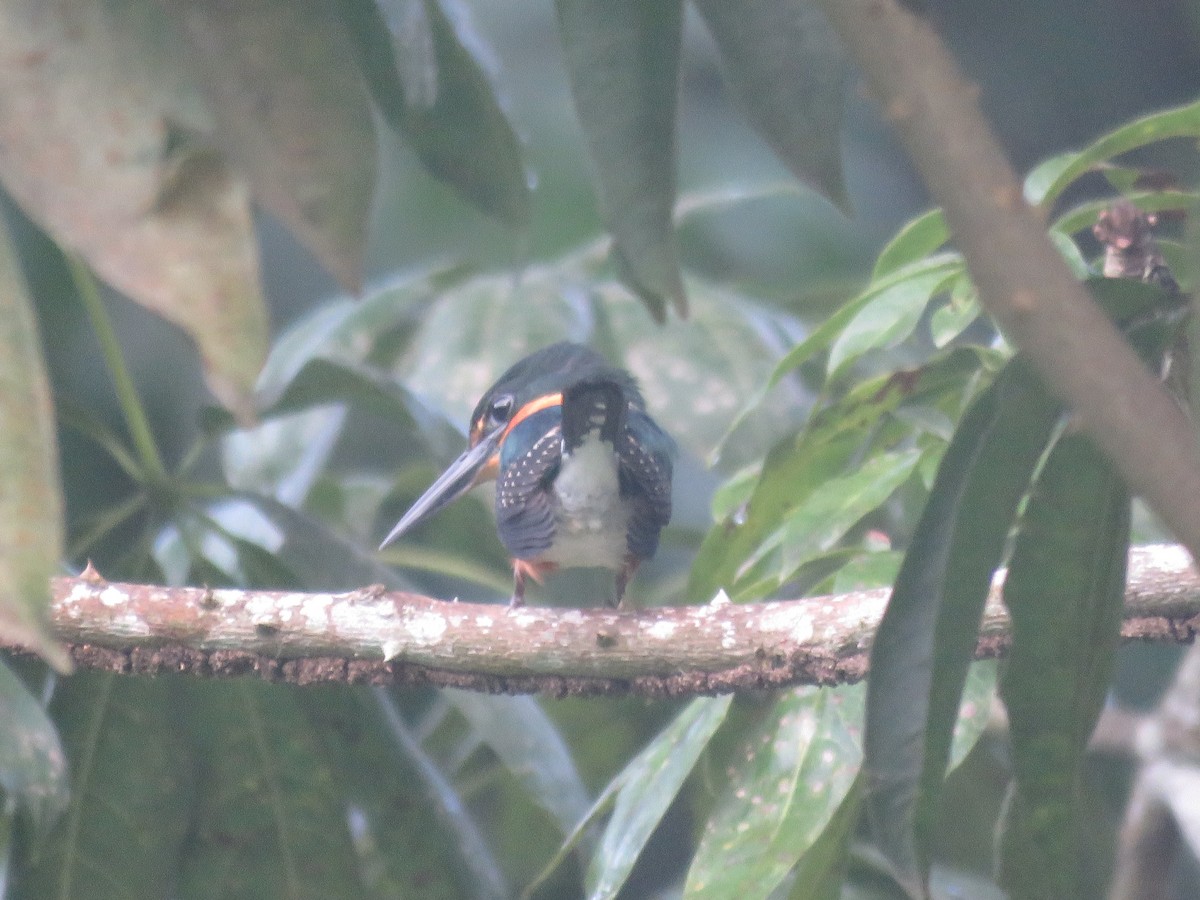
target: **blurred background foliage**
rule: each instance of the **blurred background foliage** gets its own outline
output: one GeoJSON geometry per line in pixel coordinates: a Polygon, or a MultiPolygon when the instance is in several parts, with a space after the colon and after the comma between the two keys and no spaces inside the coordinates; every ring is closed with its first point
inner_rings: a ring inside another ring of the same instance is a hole
{"type": "MultiPolygon", "coordinates": [[[[46,573],[92,560],[107,579],[339,591],[374,583],[472,601],[506,597],[511,581],[484,502],[468,497],[384,555],[373,551],[381,535],[459,448],[476,398],[509,363],[560,339],[588,342],[639,377],[651,411],[681,444],[672,524],[656,559],[642,568],[631,596],[642,605],[706,602],[723,588],[736,602],[920,581],[952,595],[953,572],[931,572],[920,541],[954,542],[956,530],[983,524],[995,534],[996,564],[1058,414],[1010,361],[1011,353],[978,308],[972,285],[924,194],[815,9],[797,0],[488,4],[476,0],[259,0],[233,5],[119,0],[102,4],[0,1],[0,177],[5,189],[5,633],[36,642],[46,573]],[[962,422],[1007,423],[1033,457],[1022,467],[962,422]],[[980,492],[980,506],[947,503],[948,483],[980,492]],[[998,475],[961,461],[1003,456],[998,475]],[[60,478],[47,467],[56,423],[60,478]]],[[[891,897],[903,889],[884,874],[932,864],[935,896],[998,897],[992,832],[1004,820],[1002,857],[1014,896],[1039,896],[1038,876],[1080,859],[1063,891],[1042,896],[1100,896],[1130,765],[1080,759],[1115,664],[1121,699],[1151,705],[1175,664],[1168,648],[1126,648],[1097,624],[1095,649],[1023,684],[1011,672],[1001,686],[1011,710],[1054,685],[1083,725],[1030,709],[1030,741],[985,729],[995,666],[967,667],[961,653],[928,685],[912,672],[921,657],[905,645],[886,664],[899,698],[874,717],[865,686],[689,702],[484,697],[455,692],[67,676],[7,655],[0,668],[0,789],[5,797],[0,884],[13,897],[891,897]],[[897,763],[913,795],[869,808],[886,826],[873,844],[860,820],[864,715],[884,747],[877,763],[897,763]],[[1042,821],[1078,836],[1031,865],[1032,887],[1011,875],[1042,821]],[[888,758],[891,748],[926,744],[926,756],[888,758]],[[1047,796],[1031,814],[1000,810],[1047,796]],[[942,790],[939,759],[958,765],[942,790]]],[[[1193,280],[1185,233],[1170,211],[1191,207],[1200,114],[1200,13],[1189,2],[1138,5],[1120,2],[926,4],[928,13],[968,72],[1053,235],[1082,278],[1096,274],[1095,201],[1120,192],[1163,214],[1166,258],[1186,290],[1193,280]]],[[[1067,615],[1029,621],[1030,633],[1069,634],[1110,618],[1120,582],[1093,567],[1061,565],[1104,547],[1121,557],[1129,528],[1120,488],[1086,446],[1056,443],[1038,482],[1053,499],[1020,512],[1051,533],[1068,535],[1048,553],[1029,539],[1011,551],[1028,573],[1027,595],[1059,566],[1068,592],[1087,583],[1067,615]],[[1095,532],[1076,532],[1083,498],[1112,501],[1086,514],[1095,532]]],[[[1147,311],[1171,309],[1163,292],[1096,287],[1115,319],[1144,321],[1147,311]]],[[[570,604],[605,595],[591,572],[554,577],[534,602],[570,604]]],[[[1131,336],[1150,358],[1177,339],[1177,320],[1131,336]]],[[[1159,538],[1151,517],[1135,509],[1134,538],[1159,538]]],[[[1178,872],[1178,897],[1195,893],[1194,871],[1178,872]]],[[[1035,640],[1019,672],[1042,672],[1035,640]]]]}

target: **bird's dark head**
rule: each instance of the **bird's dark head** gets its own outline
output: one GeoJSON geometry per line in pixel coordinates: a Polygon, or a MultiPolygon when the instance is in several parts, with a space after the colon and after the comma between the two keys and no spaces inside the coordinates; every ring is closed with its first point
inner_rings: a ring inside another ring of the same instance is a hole
{"type": "Polygon", "coordinates": [[[432,515],[479,483],[496,478],[504,440],[522,421],[543,410],[562,405],[564,392],[583,382],[601,380],[618,385],[627,402],[640,411],[645,404],[630,374],[611,365],[595,351],[583,345],[563,342],[546,347],[521,360],[505,372],[480,400],[471,417],[467,449],[412,506],[384,541],[381,549],[412,527],[432,515]]]}

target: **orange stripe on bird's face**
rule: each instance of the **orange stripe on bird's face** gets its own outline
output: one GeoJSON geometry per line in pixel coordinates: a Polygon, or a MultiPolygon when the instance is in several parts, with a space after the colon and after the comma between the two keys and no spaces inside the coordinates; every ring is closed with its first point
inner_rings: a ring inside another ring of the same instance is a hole
{"type": "MultiPolygon", "coordinates": [[[[504,427],[501,439],[501,443],[514,427],[536,412],[562,404],[562,392],[540,396],[528,402],[517,411],[504,427]]],[[[490,457],[476,475],[472,483],[477,484],[496,479],[498,475],[500,454],[497,452],[490,457]]],[[[486,416],[482,416],[471,424],[470,445],[475,446],[485,436],[486,416]]]]}

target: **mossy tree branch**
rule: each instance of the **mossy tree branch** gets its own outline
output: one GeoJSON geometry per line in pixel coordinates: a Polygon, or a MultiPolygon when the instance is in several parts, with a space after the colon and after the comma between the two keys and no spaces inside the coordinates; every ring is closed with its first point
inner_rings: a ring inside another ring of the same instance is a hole
{"type": "MultiPolygon", "coordinates": [[[[705,606],[616,611],[606,609],[522,608],[449,602],[372,587],[340,594],[167,587],[110,583],[91,570],[79,577],[54,579],[52,617],[55,637],[67,644],[76,665],[132,673],[178,672],[213,677],[254,674],[273,680],[301,683],[324,681],[450,685],[493,692],[540,692],[554,695],[634,693],[655,696],[706,694],[803,684],[830,684],[856,681],[865,676],[869,648],[888,595],[888,589],[757,604],[712,603],[705,606]]],[[[1150,545],[1131,552],[1124,636],[1133,639],[1189,642],[1200,627],[1200,579],[1182,547],[1150,545]]],[[[994,588],[976,651],[980,657],[1001,655],[1009,643],[1008,617],[994,588]]]]}

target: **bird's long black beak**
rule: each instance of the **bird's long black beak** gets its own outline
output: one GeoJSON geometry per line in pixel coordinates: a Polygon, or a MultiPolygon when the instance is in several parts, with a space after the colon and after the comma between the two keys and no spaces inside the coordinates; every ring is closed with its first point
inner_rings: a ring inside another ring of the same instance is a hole
{"type": "Polygon", "coordinates": [[[475,483],[476,478],[496,451],[503,434],[498,431],[481,440],[458,457],[408,510],[382,542],[378,549],[382,550],[415,525],[434,514],[468,491],[475,483]]]}

